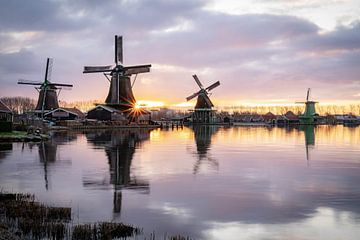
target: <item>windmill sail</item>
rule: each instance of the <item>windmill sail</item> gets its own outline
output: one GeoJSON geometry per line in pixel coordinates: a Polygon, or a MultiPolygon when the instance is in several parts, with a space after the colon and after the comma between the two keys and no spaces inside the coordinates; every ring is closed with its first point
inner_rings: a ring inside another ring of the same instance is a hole
{"type": "Polygon", "coordinates": [[[18,82],[18,84],[27,85],[42,85],[43,83],[41,82],[29,80],[19,79],[18,82]]]}
{"type": "Polygon", "coordinates": [[[310,93],[311,89],[309,87],[307,93],[306,101],[309,101],[310,95],[310,93]]]}
{"type": "Polygon", "coordinates": [[[72,84],[68,84],[54,83],[49,83],[48,85],[56,87],[56,86],[65,87],[73,87],[73,85],[72,84]]]}
{"type": "Polygon", "coordinates": [[[105,66],[85,66],[83,72],[84,73],[88,73],[105,72],[111,72],[113,68],[113,66],[112,65],[109,65],[105,66]]]}
{"type": "Polygon", "coordinates": [[[119,61],[122,65],[123,63],[123,40],[122,36],[117,36],[116,34],[115,39],[115,63],[117,66],[119,61]]]}
{"type": "Polygon", "coordinates": [[[52,58],[47,58],[47,62],[45,76],[45,81],[50,81],[51,79],[52,74],[53,60],[52,58]]]}
{"type": "Polygon", "coordinates": [[[187,101],[189,101],[194,98],[200,94],[200,90],[199,92],[197,92],[193,94],[186,98],[187,101]]]}
{"type": "Polygon", "coordinates": [[[193,77],[200,88],[201,89],[203,89],[203,86],[197,76],[198,75],[193,75],[193,77]]]}
{"type": "Polygon", "coordinates": [[[126,67],[124,69],[124,75],[129,75],[143,73],[150,72],[150,69],[151,65],[144,65],[142,66],[126,67]]]}
{"type": "Polygon", "coordinates": [[[215,88],[219,86],[220,84],[220,82],[218,81],[206,88],[207,91],[210,91],[215,88]]]}

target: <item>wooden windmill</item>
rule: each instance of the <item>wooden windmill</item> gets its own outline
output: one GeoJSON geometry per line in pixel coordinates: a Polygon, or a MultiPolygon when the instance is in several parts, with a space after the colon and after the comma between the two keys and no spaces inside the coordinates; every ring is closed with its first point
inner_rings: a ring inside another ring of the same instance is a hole
{"type": "Polygon", "coordinates": [[[142,73],[150,72],[151,64],[145,65],[127,66],[123,66],[123,41],[122,36],[115,35],[115,65],[99,66],[85,66],[83,73],[103,73],[110,83],[109,93],[105,101],[106,105],[116,108],[124,112],[130,111],[134,108],[136,100],[133,94],[132,88],[134,83],[136,79],[137,74],[142,73]],[[134,80],[131,84],[130,77],[132,75],[136,75],[134,80]]]}
{"type": "Polygon", "coordinates": [[[192,76],[199,87],[201,89],[198,91],[186,98],[187,102],[196,97],[197,97],[197,101],[195,107],[195,109],[193,115],[193,123],[206,124],[210,124],[214,122],[214,116],[212,108],[214,106],[212,102],[209,97],[211,95],[210,91],[219,86],[221,82],[217,81],[205,89],[196,74],[192,76]]]}
{"type": "Polygon", "coordinates": [[[74,86],[70,84],[54,83],[50,82],[52,73],[53,59],[47,58],[45,77],[43,82],[31,81],[27,80],[19,79],[18,84],[29,85],[33,85],[38,92],[39,92],[39,96],[35,110],[35,112],[40,113],[42,118],[44,117],[44,112],[46,112],[54,109],[59,108],[58,100],[58,96],[60,93],[61,89],[66,88],[70,88],[74,86]]]}

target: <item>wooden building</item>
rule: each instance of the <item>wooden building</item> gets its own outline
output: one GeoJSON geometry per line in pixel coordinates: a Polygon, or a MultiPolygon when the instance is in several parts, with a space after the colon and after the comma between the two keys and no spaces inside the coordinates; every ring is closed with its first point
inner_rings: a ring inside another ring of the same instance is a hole
{"type": "Polygon", "coordinates": [[[12,130],[13,117],[13,113],[9,107],[4,103],[0,100],[0,132],[11,132],[12,130]]]}
{"type": "Polygon", "coordinates": [[[92,119],[102,121],[127,121],[127,119],[124,115],[121,110],[116,109],[106,105],[97,105],[96,107],[88,111],[87,115],[87,119],[92,119]]]}
{"type": "Polygon", "coordinates": [[[76,108],[57,108],[45,114],[44,117],[48,120],[56,121],[63,120],[80,120],[85,119],[85,114],[78,109],[76,108]]]}

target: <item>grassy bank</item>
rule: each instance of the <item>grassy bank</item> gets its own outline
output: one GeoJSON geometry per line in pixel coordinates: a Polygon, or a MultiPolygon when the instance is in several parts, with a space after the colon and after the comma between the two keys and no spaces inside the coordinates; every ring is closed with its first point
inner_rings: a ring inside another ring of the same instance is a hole
{"type": "MultiPolygon", "coordinates": [[[[51,239],[56,240],[60,239],[73,240],[97,240],[126,239],[130,238],[155,240],[158,239],[153,232],[148,238],[143,234],[142,229],[122,223],[108,222],[103,222],[84,224],[74,224],[72,220],[72,213],[71,208],[61,207],[54,207],[45,205],[37,201],[34,195],[30,194],[0,192],[0,240],[7,239],[7,240],[30,239],[51,239]]],[[[188,237],[176,236],[160,237],[164,240],[192,240],[188,237]]]]}
{"type": "Polygon", "coordinates": [[[50,139],[49,138],[49,136],[45,134],[37,134],[39,135],[33,134],[28,134],[27,132],[23,131],[14,131],[10,132],[0,132],[0,142],[29,142],[34,141],[32,142],[37,142],[50,139]]]}

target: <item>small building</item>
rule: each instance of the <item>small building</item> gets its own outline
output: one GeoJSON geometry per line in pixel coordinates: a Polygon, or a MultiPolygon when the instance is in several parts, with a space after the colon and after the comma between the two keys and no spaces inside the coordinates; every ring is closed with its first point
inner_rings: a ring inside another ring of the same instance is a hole
{"type": "Polygon", "coordinates": [[[287,121],[288,124],[298,124],[299,122],[299,116],[294,114],[292,111],[288,111],[284,116],[287,121]]]}
{"type": "Polygon", "coordinates": [[[13,117],[13,113],[9,107],[4,103],[0,100],[0,132],[10,132],[12,131],[13,117]]]}
{"type": "Polygon", "coordinates": [[[264,122],[264,120],[262,116],[258,114],[242,114],[234,116],[234,122],[238,122],[251,123],[259,123],[264,122]]]}
{"type": "Polygon", "coordinates": [[[127,119],[121,111],[112,107],[104,105],[97,105],[96,107],[88,111],[87,115],[87,119],[92,119],[102,121],[127,121],[127,119]]]}
{"type": "Polygon", "coordinates": [[[270,112],[267,113],[263,115],[262,116],[263,119],[265,123],[271,124],[275,124],[276,122],[277,116],[270,112]]]}
{"type": "Polygon", "coordinates": [[[85,119],[85,114],[78,109],[76,108],[57,108],[45,114],[44,117],[48,120],[56,121],[65,120],[81,120],[85,119]]]}
{"type": "Polygon", "coordinates": [[[289,111],[283,115],[277,117],[276,122],[278,124],[282,125],[295,124],[299,124],[300,122],[299,117],[292,112],[293,111],[289,111]]]}

